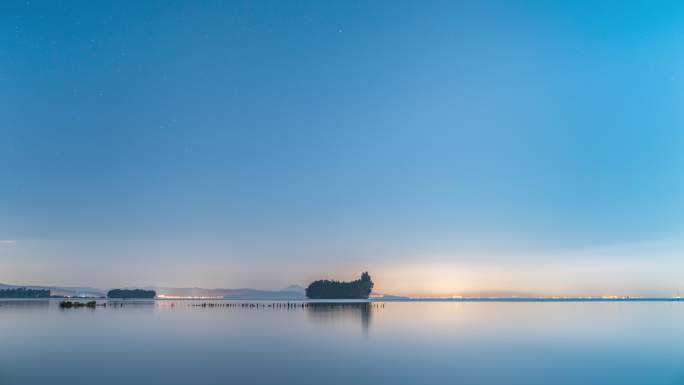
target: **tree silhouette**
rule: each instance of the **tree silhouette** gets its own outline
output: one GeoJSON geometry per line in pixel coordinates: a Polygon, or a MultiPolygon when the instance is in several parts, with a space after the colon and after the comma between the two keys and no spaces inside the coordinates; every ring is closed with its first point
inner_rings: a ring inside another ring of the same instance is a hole
{"type": "Polygon", "coordinates": [[[38,289],[16,288],[0,290],[0,298],[49,298],[52,292],[48,289],[38,289]]]}
{"type": "Polygon", "coordinates": [[[125,299],[152,299],[156,296],[156,292],[154,290],[128,289],[113,289],[108,292],[107,295],[108,298],[125,299]]]}
{"type": "Polygon", "coordinates": [[[372,291],[374,285],[368,272],[364,272],[358,280],[348,282],[344,282],[328,280],[319,280],[312,283],[306,288],[306,296],[311,299],[367,299],[372,291]]]}

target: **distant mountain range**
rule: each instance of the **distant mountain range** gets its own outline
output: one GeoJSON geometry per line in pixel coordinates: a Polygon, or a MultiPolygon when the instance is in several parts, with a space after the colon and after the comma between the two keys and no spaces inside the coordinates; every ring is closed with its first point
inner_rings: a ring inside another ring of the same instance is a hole
{"type": "Polygon", "coordinates": [[[292,285],[282,290],[270,291],[247,288],[231,289],[206,289],[197,287],[189,288],[159,287],[155,286],[145,287],[143,289],[156,291],[157,296],[174,297],[204,297],[234,299],[250,299],[254,300],[259,299],[286,300],[290,299],[295,300],[305,298],[305,290],[300,286],[296,285],[292,285]]]}

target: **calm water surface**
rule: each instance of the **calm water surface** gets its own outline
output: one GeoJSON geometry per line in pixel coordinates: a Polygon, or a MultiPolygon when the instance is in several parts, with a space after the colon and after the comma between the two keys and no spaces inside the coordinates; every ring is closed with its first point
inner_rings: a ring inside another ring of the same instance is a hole
{"type": "Polygon", "coordinates": [[[163,301],[106,308],[61,310],[55,301],[0,301],[0,385],[89,384],[485,384],[684,384],[684,303],[661,302],[539,303],[390,302],[367,311],[356,308],[279,309],[201,308],[189,306],[190,301],[163,301]]]}

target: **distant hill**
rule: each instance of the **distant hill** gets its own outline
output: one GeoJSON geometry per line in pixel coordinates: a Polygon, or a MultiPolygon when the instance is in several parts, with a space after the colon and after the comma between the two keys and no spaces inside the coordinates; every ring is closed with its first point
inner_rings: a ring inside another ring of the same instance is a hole
{"type": "Polygon", "coordinates": [[[304,299],[304,289],[296,285],[292,285],[283,290],[273,291],[252,289],[250,288],[228,289],[206,289],[197,287],[189,288],[159,287],[144,287],[143,289],[156,291],[158,297],[162,296],[171,297],[204,297],[234,299],[252,299],[295,300],[304,299]]]}
{"type": "Polygon", "coordinates": [[[303,294],[305,293],[305,288],[299,285],[290,285],[282,290],[282,291],[287,292],[299,292],[303,294]]]}

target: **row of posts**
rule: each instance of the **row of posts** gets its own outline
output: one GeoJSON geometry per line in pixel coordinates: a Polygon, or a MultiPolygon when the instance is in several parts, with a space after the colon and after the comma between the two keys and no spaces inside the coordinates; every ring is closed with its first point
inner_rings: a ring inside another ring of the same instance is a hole
{"type": "Polygon", "coordinates": [[[369,308],[384,308],[384,303],[365,302],[359,303],[329,303],[307,302],[288,302],[284,303],[280,302],[274,303],[230,303],[204,302],[202,303],[188,304],[188,306],[196,307],[209,308],[280,308],[285,309],[308,308],[314,307],[319,308],[329,307],[330,308],[347,308],[351,307],[356,308],[360,308],[364,307],[369,308]]]}

